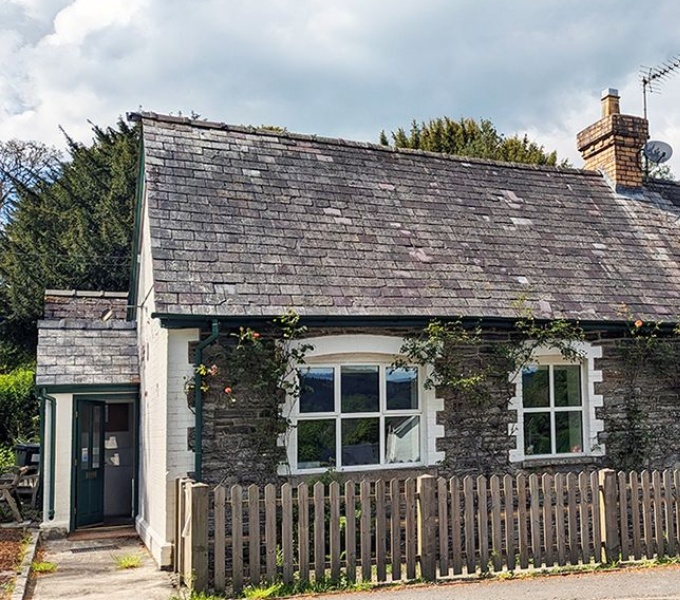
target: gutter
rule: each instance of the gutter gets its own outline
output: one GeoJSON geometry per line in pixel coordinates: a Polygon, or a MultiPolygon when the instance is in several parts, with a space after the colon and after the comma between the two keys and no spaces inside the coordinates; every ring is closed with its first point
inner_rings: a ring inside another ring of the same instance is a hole
{"type": "Polygon", "coordinates": [[[200,374],[196,371],[203,359],[203,350],[215,340],[219,334],[219,323],[216,319],[211,322],[211,334],[204,340],[199,342],[195,350],[194,359],[194,383],[195,405],[195,433],[194,446],[195,458],[194,479],[199,482],[202,480],[202,473],[203,451],[202,447],[203,437],[203,393],[201,389],[202,380],[200,374]]]}
{"type": "Polygon", "coordinates": [[[50,433],[49,437],[50,443],[49,455],[50,457],[48,501],[48,509],[47,514],[48,520],[54,520],[55,512],[54,506],[55,502],[55,464],[56,458],[55,454],[56,438],[56,399],[52,396],[48,395],[46,389],[42,388],[39,393],[40,403],[40,438],[41,442],[40,463],[40,479],[39,484],[44,494],[45,468],[45,440],[46,418],[47,403],[50,402],[50,433]]]}

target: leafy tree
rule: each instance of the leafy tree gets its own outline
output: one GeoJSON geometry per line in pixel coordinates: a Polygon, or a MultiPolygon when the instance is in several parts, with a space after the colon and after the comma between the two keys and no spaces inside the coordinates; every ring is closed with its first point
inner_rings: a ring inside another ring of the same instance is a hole
{"type": "Polygon", "coordinates": [[[36,322],[42,310],[44,290],[50,288],[104,290],[124,290],[128,287],[138,151],[138,131],[121,120],[116,126],[103,129],[93,125],[94,141],[92,145],[81,144],[66,136],[70,161],[56,165],[50,163],[49,169],[31,171],[31,177],[20,180],[5,171],[5,176],[15,183],[12,213],[0,234],[0,340],[0,369],[5,371],[33,355],[37,339],[36,322]]]}
{"type": "Polygon", "coordinates": [[[21,439],[26,440],[34,437],[37,429],[34,415],[37,414],[38,402],[33,389],[33,370],[29,368],[21,368],[0,376],[0,448],[8,446],[21,439]]]}
{"type": "Polygon", "coordinates": [[[41,181],[54,181],[58,176],[62,167],[61,154],[56,149],[34,141],[27,141],[11,140],[7,142],[0,141],[0,224],[7,219],[12,208],[16,203],[20,195],[21,190],[32,186],[41,181]]]}
{"type": "MultiPolygon", "coordinates": [[[[406,148],[504,161],[565,167],[570,165],[565,160],[558,163],[557,152],[546,152],[543,147],[532,141],[526,136],[520,137],[516,136],[506,137],[498,132],[490,120],[483,119],[478,122],[470,118],[463,118],[458,121],[443,117],[420,123],[413,120],[408,135],[402,127],[391,133],[392,145],[397,148],[406,148]]],[[[378,138],[381,144],[390,145],[388,137],[383,130],[378,138]]]]}

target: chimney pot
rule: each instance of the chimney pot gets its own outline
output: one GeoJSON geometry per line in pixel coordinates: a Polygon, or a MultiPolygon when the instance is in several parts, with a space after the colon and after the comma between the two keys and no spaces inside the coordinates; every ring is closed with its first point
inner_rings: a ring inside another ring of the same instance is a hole
{"type": "Polygon", "coordinates": [[[607,88],[602,91],[601,99],[602,117],[606,117],[613,114],[620,114],[620,98],[618,90],[614,88],[607,88]]]}

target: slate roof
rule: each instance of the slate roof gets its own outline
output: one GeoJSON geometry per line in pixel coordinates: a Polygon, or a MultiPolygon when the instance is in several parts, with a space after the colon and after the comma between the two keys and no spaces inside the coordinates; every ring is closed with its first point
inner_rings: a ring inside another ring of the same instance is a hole
{"type": "Polygon", "coordinates": [[[127,304],[127,293],[64,291],[48,290],[45,295],[45,319],[39,321],[36,386],[92,384],[135,384],[139,382],[139,375],[137,351],[136,322],[125,320],[127,304]],[[110,307],[113,314],[105,322],[101,318],[110,307]]]}
{"type": "Polygon", "coordinates": [[[304,316],[441,316],[516,317],[516,300],[524,297],[537,316],[577,318],[587,320],[622,320],[622,308],[643,319],[675,320],[680,313],[680,189],[674,184],[655,185],[636,196],[617,196],[599,173],[467,159],[308,136],[283,134],[145,113],[132,116],[142,122],[156,309],[159,314],[226,316],[274,316],[291,307],[304,316]]]}

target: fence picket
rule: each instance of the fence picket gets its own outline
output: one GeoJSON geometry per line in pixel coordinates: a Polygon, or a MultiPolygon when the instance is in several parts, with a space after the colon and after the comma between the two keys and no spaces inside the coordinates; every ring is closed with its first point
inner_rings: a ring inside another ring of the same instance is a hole
{"type": "Polygon", "coordinates": [[[514,506],[513,479],[511,475],[506,474],[503,479],[503,499],[505,512],[504,516],[505,520],[505,546],[506,562],[508,570],[514,570],[516,566],[515,561],[515,537],[514,514],[514,506]]]}
{"type": "Polygon", "coordinates": [[[385,484],[384,480],[380,479],[375,482],[375,509],[376,513],[375,526],[375,545],[376,565],[377,579],[380,583],[386,581],[387,577],[386,561],[387,543],[385,493],[385,484]]]}
{"type": "Polygon", "coordinates": [[[329,488],[330,518],[330,527],[329,531],[330,543],[331,578],[335,580],[339,579],[340,575],[340,554],[341,548],[340,537],[341,533],[340,528],[340,487],[339,483],[334,481],[330,483],[329,488]]]}
{"type": "Polygon", "coordinates": [[[329,532],[330,536],[331,564],[331,578],[336,580],[340,578],[340,484],[336,481],[332,481],[328,488],[328,498],[330,505],[330,523],[329,532]]]}
{"type": "Polygon", "coordinates": [[[491,529],[492,559],[494,571],[500,572],[502,568],[502,535],[501,510],[500,479],[498,475],[492,475],[489,482],[491,513],[491,529]]]}
{"type": "Polygon", "coordinates": [[[663,493],[665,517],[665,525],[664,536],[667,542],[668,548],[668,555],[675,556],[676,550],[675,529],[673,503],[673,495],[672,474],[670,470],[663,471],[663,493]]]}
{"type": "Polygon", "coordinates": [[[416,578],[416,550],[417,546],[416,531],[416,483],[414,479],[409,478],[404,482],[405,498],[405,533],[406,541],[405,545],[406,571],[406,578],[410,580],[416,578]]]}
{"type": "Polygon", "coordinates": [[[673,479],[674,483],[674,493],[675,505],[676,525],[675,538],[676,542],[680,547],[680,469],[675,470],[673,479]]]}
{"type": "Polygon", "coordinates": [[[453,574],[457,575],[462,573],[462,559],[463,551],[461,533],[461,495],[460,482],[459,478],[454,476],[450,480],[449,485],[451,509],[451,554],[452,558],[453,574]]]}
{"type": "Polygon", "coordinates": [[[487,489],[487,480],[485,476],[481,475],[477,477],[478,514],[478,525],[480,565],[480,569],[484,573],[488,572],[489,554],[489,542],[488,521],[489,511],[487,489]]]}
{"type": "Polygon", "coordinates": [[[261,580],[261,534],[260,511],[260,488],[253,484],[248,487],[247,497],[248,499],[248,535],[249,557],[248,571],[249,579],[251,585],[258,585],[261,580]]]}
{"type": "Polygon", "coordinates": [[[591,537],[590,533],[589,500],[589,480],[588,476],[585,472],[581,472],[578,476],[578,488],[580,501],[578,507],[580,530],[580,541],[581,559],[584,564],[589,564],[591,555],[590,551],[591,537]]]}
{"type": "Polygon", "coordinates": [[[640,508],[641,510],[640,485],[637,472],[631,471],[628,475],[630,490],[631,504],[630,508],[632,521],[632,534],[633,556],[635,560],[640,560],[642,556],[641,521],[640,508]]]}
{"type": "Polygon", "coordinates": [[[543,499],[543,518],[544,540],[544,553],[546,566],[550,567],[554,565],[553,550],[553,517],[554,513],[552,504],[553,492],[553,476],[545,473],[542,477],[543,499]]]}
{"type": "Polygon", "coordinates": [[[578,535],[579,531],[578,526],[577,494],[578,490],[578,480],[575,473],[571,472],[567,474],[566,480],[567,494],[568,498],[567,511],[569,546],[569,560],[572,565],[577,565],[579,560],[578,535]]]}
{"type": "Polygon", "coordinates": [[[392,479],[389,484],[390,494],[390,550],[392,573],[392,581],[397,581],[401,579],[401,564],[402,560],[401,545],[401,520],[400,485],[398,480],[392,479]]]}
{"type": "Polygon", "coordinates": [[[304,582],[309,582],[310,564],[310,556],[309,552],[310,546],[309,507],[309,489],[307,483],[302,483],[298,485],[297,503],[298,509],[298,552],[299,574],[300,580],[304,582]]]}
{"type": "Polygon", "coordinates": [[[651,487],[651,477],[649,471],[643,470],[641,474],[642,492],[643,528],[644,542],[646,557],[651,559],[654,555],[653,524],[652,490],[651,487]]]}
{"type": "Polygon", "coordinates": [[[466,566],[468,575],[474,574],[476,567],[475,540],[475,520],[474,481],[472,477],[466,476],[463,480],[465,507],[464,517],[465,523],[465,542],[466,566]]]}
{"type": "Polygon", "coordinates": [[[517,519],[517,524],[519,551],[520,568],[527,569],[529,564],[529,556],[528,539],[529,525],[527,521],[527,482],[525,474],[519,474],[516,479],[518,504],[517,519]]]}
{"type": "Polygon", "coordinates": [[[441,577],[448,577],[449,569],[449,529],[448,506],[447,481],[440,477],[437,481],[438,518],[439,536],[439,572],[441,577]]]}
{"type": "Polygon", "coordinates": [[[243,493],[241,485],[235,485],[231,487],[231,514],[232,536],[232,584],[234,593],[239,594],[243,588],[243,513],[242,509],[243,493]]]}
{"type": "Polygon", "coordinates": [[[265,580],[270,584],[274,583],[277,571],[276,564],[277,541],[276,528],[277,498],[277,492],[276,487],[272,484],[265,485],[265,492],[264,496],[265,502],[265,549],[266,557],[265,561],[266,571],[265,580]]]}
{"type": "Polygon", "coordinates": [[[226,488],[222,485],[218,485],[214,492],[214,522],[215,526],[214,541],[214,586],[216,591],[221,592],[225,591],[226,579],[225,535],[226,529],[225,509],[226,501],[226,488]]]}
{"type": "Polygon", "coordinates": [[[325,578],[325,487],[323,483],[319,481],[313,485],[314,519],[314,566],[315,580],[319,581],[325,578]]]}
{"type": "Polygon", "coordinates": [[[663,533],[663,510],[661,497],[661,476],[659,471],[653,471],[652,476],[653,493],[654,515],[654,533],[656,550],[657,556],[661,557],[665,556],[666,552],[663,533]]]}
{"type": "Polygon", "coordinates": [[[530,512],[531,540],[532,554],[534,567],[540,568],[543,564],[543,557],[541,537],[541,527],[540,488],[538,476],[532,473],[529,477],[530,499],[530,512]]]}
{"type": "Polygon", "coordinates": [[[345,547],[347,576],[349,581],[356,582],[356,511],[355,484],[352,480],[345,483],[345,519],[346,523],[345,538],[345,547]]]}
{"type": "Polygon", "coordinates": [[[602,559],[602,534],[600,522],[600,496],[599,473],[594,470],[590,475],[590,486],[591,510],[589,515],[592,521],[593,554],[595,562],[600,563],[602,559]]]}
{"type": "Polygon", "coordinates": [[[557,559],[560,566],[566,565],[566,532],[565,517],[564,494],[564,474],[558,473],[554,476],[555,498],[555,530],[557,550],[557,559]]]}
{"type": "Polygon", "coordinates": [[[281,487],[281,505],[282,509],[281,520],[281,547],[283,563],[283,582],[287,584],[293,581],[294,562],[293,549],[293,509],[292,486],[288,483],[284,483],[281,487]]]}
{"type": "Polygon", "coordinates": [[[362,582],[371,581],[372,577],[371,568],[371,545],[372,540],[371,531],[371,485],[369,481],[365,480],[360,483],[360,504],[361,508],[360,527],[360,548],[361,566],[362,582]]]}
{"type": "Polygon", "coordinates": [[[628,489],[626,473],[621,471],[617,473],[619,493],[619,527],[621,546],[621,555],[623,560],[627,560],[630,556],[629,516],[628,489]]]}

